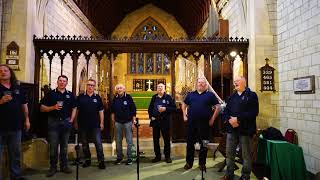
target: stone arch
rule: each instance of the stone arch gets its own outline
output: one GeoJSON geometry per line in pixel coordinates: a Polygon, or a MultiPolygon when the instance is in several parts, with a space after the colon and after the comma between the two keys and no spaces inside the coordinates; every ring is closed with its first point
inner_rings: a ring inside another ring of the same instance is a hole
{"type": "Polygon", "coordinates": [[[133,12],[128,14],[117,27],[112,34],[113,37],[131,37],[134,32],[135,29],[144,21],[148,18],[150,17],[154,19],[156,21],[164,28],[167,33],[169,37],[176,38],[187,38],[187,34],[180,24],[177,22],[176,18],[163,10],[157,7],[152,4],[148,4],[133,12]]]}

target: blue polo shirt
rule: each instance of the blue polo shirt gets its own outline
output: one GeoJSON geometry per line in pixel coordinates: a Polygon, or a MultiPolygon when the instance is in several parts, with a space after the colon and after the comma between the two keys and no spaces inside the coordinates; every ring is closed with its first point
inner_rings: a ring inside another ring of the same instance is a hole
{"type": "Polygon", "coordinates": [[[42,104],[46,106],[53,106],[57,104],[57,101],[63,101],[63,106],[61,110],[54,110],[49,112],[48,115],[49,116],[54,118],[58,118],[61,120],[63,120],[71,117],[72,109],[76,107],[76,102],[75,97],[71,91],[66,90],[64,91],[66,92],[62,93],[56,89],[52,90],[44,97],[42,104]]]}
{"type": "Polygon", "coordinates": [[[215,95],[211,92],[207,91],[203,92],[200,94],[196,91],[194,91],[189,93],[186,97],[184,101],[184,103],[188,105],[188,113],[187,111],[188,117],[188,123],[193,125],[196,126],[208,125],[209,121],[213,114],[213,109],[212,111],[213,106],[214,106],[219,103],[215,95]]]}
{"type": "Polygon", "coordinates": [[[4,95],[5,91],[10,91],[13,99],[10,101],[6,103],[0,105],[0,131],[13,131],[20,130],[22,129],[25,118],[24,113],[22,109],[22,105],[27,104],[25,93],[19,85],[12,86],[9,89],[4,86],[0,83],[0,97],[1,99],[4,95]]]}
{"type": "Polygon", "coordinates": [[[136,116],[136,107],[131,96],[130,95],[125,93],[121,98],[118,94],[115,98],[114,97],[111,107],[111,112],[114,113],[115,113],[115,121],[121,123],[126,123],[132,121],[133,116],[136,116]]]}
{"type": "Polygon", "coordinates": [[[101,98],[98,94],[93,93],[92,97],[85,93],[78,95],[77,101],[78,119],[79,127],[82,129],[87,129],[100,128],[100,120],[99,111],[103,111],[104,109],[103,104],[101,98]]]}

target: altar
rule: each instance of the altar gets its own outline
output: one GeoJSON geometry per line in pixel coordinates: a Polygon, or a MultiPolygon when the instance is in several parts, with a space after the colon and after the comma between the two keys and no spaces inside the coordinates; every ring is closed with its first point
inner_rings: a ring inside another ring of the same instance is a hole
{"type": "Polygon", "coordinates": [[[161,83],[165,85],[166,85],[166,79],[133,79],[133,91],[137,92],[138,90],[138,92],[147,91],[156,91],[157,89],[157,85],[161,83]]]}

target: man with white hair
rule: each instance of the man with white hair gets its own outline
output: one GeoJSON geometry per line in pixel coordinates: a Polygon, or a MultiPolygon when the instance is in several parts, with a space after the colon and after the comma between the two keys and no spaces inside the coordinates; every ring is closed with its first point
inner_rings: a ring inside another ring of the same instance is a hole
{"type": "Polygon", "coordinates": [[[174,101],[170,95],[165,92],[165,85],[161,83],[157,85],[157,94],[153,95],[148,109],[149,117],[151,120],[150,125],[152,126],[153,130],[153,138],[155,157],[152,161],[153,163],[158,162],[161,160],[160,144],[159,142],[160,136],[160,131],[164,140],[164,148],[165,160],[168,164],[172,162],[170,155],[171,148],[170,143],[170,130],[171,114],[176,110],[176,106],[174,101]]]}
{"type": "Polygon", "coordinates": [[[209,140],[209,128],[213,125],[214,121],[219,114],[220,108],[218,100],[214,94],[208,90],[208,81],[204,78],[197,78],[197,86],[196,91],[190,92],[186,97],[182,105],[182,109],[184,118],[184,121],[188,122],[187,148],[186,164],[183,168],[187,170],[192,168],[194,160],[194,153],[195,149],[194,145],[197,141],[201,147],[199,155],[199,165],[200,169],[206,171],[206,166],[207,148],[205,147],[204,140],[209,140]],[[214,111],[212,110],[215,106],[214,111]]]}
{"type": "Polygon", "coordinates": [[[111,118],[113,123],[115,124],[116,140],[117,160],[113,163],[116,164],[121,164],[122,159],[123,161],[122,144],[123,134],[123,130],[125,131],[127,146],[127,158],[126,165],[130,165],[132,164],[131,153],[131,148],[133,144],[133,137],[132,139],[133,134],[132,125],[136,123],[136,107],[131,96],[125,92],[125,86],[122,84],[117,84],[115,87],[116,95],[113,100],[111,107],[111,118]]]}
{"type": "Polygon", "coordinates": [[[246,79],[241,76],[234,79],[234,84],[236,92],[233,93],[230,97],[223,115],[223,120],[227,125],[227,133],[226,156],[227,170],[225,175],[219,180],[233,180],[234,176],[235,163],[236,149],[239,142],[242,154],[243,164],[240,180],[249,180],[251,171],[252,159],[251,155],[252,149],[252,138],[256,131],[256,117],[259,112],[259,107],[258,98],[255,92],[246,87],[246,79]]]}

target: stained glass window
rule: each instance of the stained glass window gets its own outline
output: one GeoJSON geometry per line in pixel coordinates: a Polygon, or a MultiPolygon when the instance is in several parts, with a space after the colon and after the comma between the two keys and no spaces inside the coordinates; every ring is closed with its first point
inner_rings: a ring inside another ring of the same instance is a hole
{"type": "MultiPolygon", "coordinates": [[[[134,74],[169,74],[170,72],[170,62],[168,56],[165,54],[158,53],[154,54],[150,53],[143,54],[145,53],[139,53],[137,54],[131,53],[128,63],[130,68],[129,73],[134,74]]],[[[148,18],[137,27],[132,36],[134,37],[141,38],[145,40],[168,39],[168,36],[166,32],[160,24],[153,19],[152,18],[148,18]]]]}
{"type": "Polygon", "coordinates": [[[153,59],[153,54],[148,53],[147,55],[146,53],[146,72],[149,73],[153,73],[154,66],[153,59]]]}
{"type": "Polygon", "coordinates": [[[134,53],[131,53],[130,60],[130,72],[132,73],[136,73],[136,58],[134,53]]]}
{"type": "Polygon", "coordinates": [[[170,63],[169,58],[167,54],[164,54],[164,72],[162,73],[167,74],[169,74],[170,70],[170,63]]]}
{"type": "Polygon", "coordinates": [[[139,53],[139,58],[138,56],[139,60],[138,58],[139,63],[138,68],[138,73],[144,73],[144,54],[143,53],[139,53]]]}
{"type": "Polygon", "coordinates": [[[162,54],[158,53],[156,55],[156,72],[157,74],[161,74],[162,72],[162,65],[163,63],[162,58],[162,54]]]}

